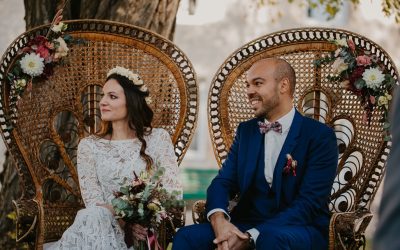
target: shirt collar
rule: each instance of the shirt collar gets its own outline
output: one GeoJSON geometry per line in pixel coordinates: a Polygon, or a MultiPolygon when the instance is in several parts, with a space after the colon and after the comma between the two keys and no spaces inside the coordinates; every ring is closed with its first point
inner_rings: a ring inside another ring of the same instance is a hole
{"type": "MultiPolygon", "coordinates": [[[[290,128],[294,118],[295,112],[295,108],[293,107],[289,112],[277,120],[281,125],[282,127],[282,133],[283,133],[287,132],[290,128]]],[[[270,123],[266,118],[265,121],[266,123],[270,123]]]]}

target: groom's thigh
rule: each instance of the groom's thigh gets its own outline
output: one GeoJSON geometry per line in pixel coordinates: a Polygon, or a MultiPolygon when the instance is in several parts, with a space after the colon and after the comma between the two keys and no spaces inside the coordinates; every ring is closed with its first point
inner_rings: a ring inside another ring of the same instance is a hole
{"type": "Polygon", "coordinates": [[[192,225],[181,228],[178,230],[174,237],[172,250],[185,250],[187,249],[194,250],[198,249],[199,250],[215,249],[215,246],[212,242],[215,238],[213,230],[210,223],[201,223],[203,224],[192,225]]]}
{"type": "Polygon", "coordinates": [[[315,229],[311,227],[301,226],[272,226],[272,225],[261,232],[257,239],[256,244],[257,249],[280,250],[300,250],[323,249],[327,249],[327,242],[323,238],[321,234],[315,229]],[[318,243],[318,248],[315,248],[316,239],[318,243]]]}

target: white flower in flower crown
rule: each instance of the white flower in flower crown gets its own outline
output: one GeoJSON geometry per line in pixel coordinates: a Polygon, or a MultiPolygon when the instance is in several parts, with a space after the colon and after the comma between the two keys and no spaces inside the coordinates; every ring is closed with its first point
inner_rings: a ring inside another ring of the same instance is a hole
{"type": "Polygon", "coordinates": [[[26,54],[21,60],[20,62],[21,66],[23,72],[33,77],[41,75],[43,73],[44,65],[44,59],[35,53],[29,53],[31,54],[26,54]]]}
{"type": "Polygon", "coordinates": [[[142,85],[139,89],[141,90],[139,91],[146,92],[148,91],[148,88],[144,85],[142,85]]]}
{"type": "Polygon", "coordinates": [[[149,96],[145,98],[145,100],[147,104],[151,104],[152,100],[150,96],[149,96]]]}
{"type": "Polygon", "coordinates": [[[383,74],[379,68],[375,67],[375,68],[366,69],[363,74],[363,80],[365,80],[367,88],[375,89],[377,88],[381,85],[385,78],[384,74],[383,74]]]}

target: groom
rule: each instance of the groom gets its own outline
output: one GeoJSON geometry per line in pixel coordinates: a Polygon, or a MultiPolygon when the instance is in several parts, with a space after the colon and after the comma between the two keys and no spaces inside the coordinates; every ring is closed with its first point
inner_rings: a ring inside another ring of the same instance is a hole
{"type": "Polygon", "coordinates": [[[293,97],[296,79],[294,69],[283,59],[269,58],[256,61],[247,72],[247,95],[257,118],[242,123],[237,127],[236,136],[228,156],[218,174],[208,188],[206,210],[209,223],[188,226],[178,230],[173,243],[173,249],[179,250],[194,249],[272,249],[327,249],[330,216],[328,208],[329,197],[338,161],[338,153],[335,134],[332,129],[319,122],[301,115],[293,106],[293,97]],[[239,194],[239,200],[236,206],[230,213],[227,209],[229,201],[234,194],[239,194]]]}

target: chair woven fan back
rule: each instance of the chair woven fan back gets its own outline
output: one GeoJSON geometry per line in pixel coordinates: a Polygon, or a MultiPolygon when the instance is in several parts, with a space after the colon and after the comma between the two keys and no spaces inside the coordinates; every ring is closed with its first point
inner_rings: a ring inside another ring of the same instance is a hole
{"type": "Polygon", "coordinates": [[[54,73],[49,79],[34,86],[31,93],[25,92],[22,98],[18,101],[7,80],[7,74],[18,58],[17,51],[24,47],[30,39],[39,34],[46,34],[49,26],[42,26],[21,35],[11,45],[1,60],[0,77],[1,129],[8,148],[15,159],[24,187],[24,198],[37,200],[47,206],[44,224],[45,239],[57,238],[73,220],[76,209],[72,209],[71,215],[64,218],[56,215],[63,204],[82,204],[80,194],[76,167],[77,147],[79,139],[98,131],[100,123],[99,102],[101,98],[101,88],[110,69],[116,66],[128,68],[139,74],[150,91],[151,107],[155,113],[153,127],[161,127],[169,132],[173,141],[178,162],[180,163],[191,141],[197,121],[198,93],[194,69],[184,54],[171,42],[149,31],[132,26],[111,22],[91,20],[68,21],[68,32],[75,40],[82,39],[81,43],[71,45],[69,53],[65,60],[65,64],[56,66],[54,73]]]}
{"type": "Polygon", "coordinates": [[[293,67],[296,73],[297,79],[295,94],[295,105],[302,114],[313,118],[327,124],[335,130],[340,150],[337,174],[332,190],[330,207],[333,212],[353,211],[357,206],[368,207],[383,177],[385,162],[390,146],[390,142],[384,142],[380,111],[374,111],[370,126],[363,121],[364,110],[358,98],[349,91],[345,90],[338,84],[330,82],[327,77],[332,71],[331,65],[327,65],[320,68],[315,67],[314,60],[335,50],[335,45],[331,44],[327,39],[338,39],[345,35],[353,40],[356,45],[370,52],[378,57],[398,83],[398,74],[391,59],[382,48],[368,39],[353,33],[341,30],[317,28],[309,28],[283,31],[258,38],[241,47],[228,58],[216,73],[209,91],[209,103],[208,110],[210,134],[212,140],[217,161],[221,164],[226,158],[234,137],[236,128],[240,122],[253,118],[254,114],[248,102],[246,92],[245,73],[253,62],[263,58],[278,57],[287,60],[293,67]]]}

